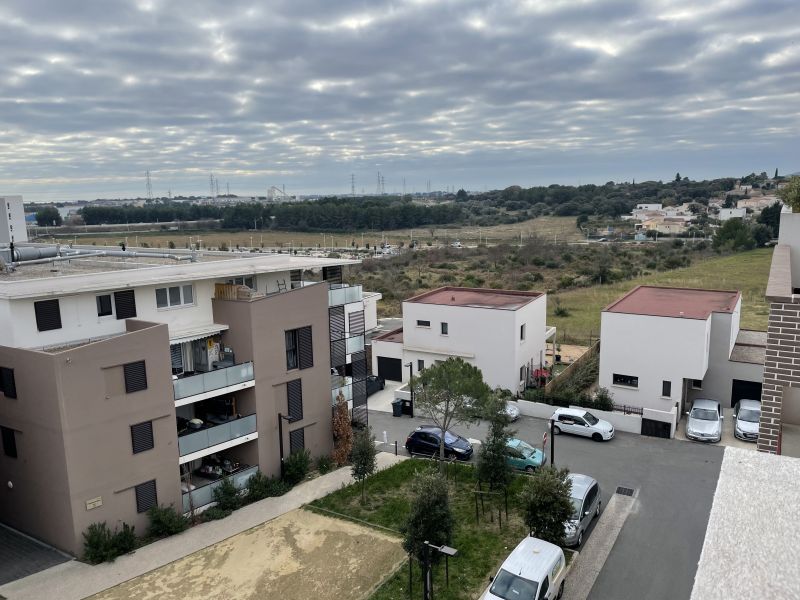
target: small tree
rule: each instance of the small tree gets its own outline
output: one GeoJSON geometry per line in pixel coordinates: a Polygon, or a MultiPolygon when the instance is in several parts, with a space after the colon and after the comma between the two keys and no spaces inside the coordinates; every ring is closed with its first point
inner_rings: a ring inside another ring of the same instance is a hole
{"type": "Polygon", "coordinates": [[[333,458],[337,465],[342,466],[348,462],[353,445],[353,432],[348,409],[347,403],[341,390],[337,396],[333,419],[333,429],[334,443],[333,458]]]}
{"type": "Polygon", "coordinates": [[[415,396],[415,408],[430,418],[441,431],[439,453],[442,461],[445,457],[444,433],[454,424],[476,421],[490,394],[490,390],[484,381],[480,369],[467,363],[460,358],[452,358],[423,370],[415,380],[414,388],[415,396]]]}
{"type": "MultiPolygon", "coordinates": [[[[448,488],[446,482],[436,471],[429,469],[416,474],[411,486],[412,492],[412,499],[410,512],[405,523],[401,529],[404,534],[403,549],[420,561],[424,561],[427,549],[424,543],[425,541],[438,546],[451,543],[454,526],[454,520],[449,501],[448,488]]],[[[441,555],[435,552],[431,557],[433,562],[437,562],[441,555]]]]}
{"type": "Polygon", "coordinates": [[[487,436],[482,445],[477,464],[477,473],[480,481],[489,483],[491,489],[507,487],[511,480],[511,469],[507,461],[507,444],[512,434],[508,429],[510,419],[503,409],[505,400],[500,394],[495,393],[493,403],[496,407],[492,414],[488,415],[490,420],[490,428],[487,436]]]}
{"type": "Polygon", "coordinates": [[[373,439],[371,428],[365,428],[358,431],[355,437],[352,450],[352,474],[354,479],[361,484],[361,500],[363,504],[365,500],[365,483],[367,478],[374,473],[377,467],[376,453],[377,453],[373,439]]]}
{"type": "Polygon", "coordinates": [[[573,512],[573,506],[571,500],[571,482],[568,478],[569,471],[565,469],[560,470],[553,467],[547,467],[538,471],[533,477],[529,478],[519,495],[524,515],[524,522],[529,528],[530,534],[549,542],[559,545],[563,542],[565,524],[570,518],[573,512]]]}
{"type": "Polygon", "coordinates": [[[35,216],[38,226],[62,226],[63,220],[57,208],[50,206],[46,206],[37,211],[35,216]]]}
{"type": "Polygon", "coordinates": [[[778,190],[777,194],[784,204],[790,206],[793,212],[800,212],[800,177],[794,176],[790,179],[789,183],[779,190],[778,190]]]}

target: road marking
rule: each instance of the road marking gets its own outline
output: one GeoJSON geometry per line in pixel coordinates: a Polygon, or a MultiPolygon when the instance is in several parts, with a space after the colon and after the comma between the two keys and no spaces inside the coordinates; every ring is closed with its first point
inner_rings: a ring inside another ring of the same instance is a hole
{"type": "Polygon", "coordinates": [[[632,497],[614,494],[600,517],[590,537],[584,544],[565,583],[563,600],[586,600],[615,543],[618,536],[636,500],[632,497]]]}

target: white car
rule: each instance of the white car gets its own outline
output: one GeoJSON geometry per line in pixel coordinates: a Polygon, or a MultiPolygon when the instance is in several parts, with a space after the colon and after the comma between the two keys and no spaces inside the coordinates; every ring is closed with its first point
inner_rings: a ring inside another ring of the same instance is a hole
{"type": "Polygon", "coordinates": [[[520,600],[524,599],[547,600],[555,600],[562,597],[566,570],[564,553],[560,547],[535,537],[525,537],[505,560],[496,575],[490,578],[491,584],[481,597],[481,600],[520,600]]]}
{"type": "Polygon", "coordinates": [[[567,433],[589,437],[596,441],[604,441],[611,440],[615,434],[614,428],[609,422],[599,419],[589,412],[584,409],[568,408],[558,408],[550,418],[555,421],[553,428],[553,434],[567,433]]]}

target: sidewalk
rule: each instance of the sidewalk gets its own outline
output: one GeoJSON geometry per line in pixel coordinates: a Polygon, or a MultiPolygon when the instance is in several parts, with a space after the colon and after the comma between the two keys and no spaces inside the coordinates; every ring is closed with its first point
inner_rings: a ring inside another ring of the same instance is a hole
{"type": "MultiPolygon", "coordinates": [[[[353,481],[350,467],[345,467],[300,485],[283,496],[276,498],[268,498],[238,510],[225,519],[202,524],[191,528],[181,534],[160,540],[138,550],[134,553],[117,558],[115,562],[91,566],[75,560],[56,566],[0,587],[0,596],[12,600],[78,600],[97,593],[172,562],[270,520],[341,488],[353,481]]],[[[378,469],[387,468],[407,458],[380,451],[378,455],[378,469]]]]}

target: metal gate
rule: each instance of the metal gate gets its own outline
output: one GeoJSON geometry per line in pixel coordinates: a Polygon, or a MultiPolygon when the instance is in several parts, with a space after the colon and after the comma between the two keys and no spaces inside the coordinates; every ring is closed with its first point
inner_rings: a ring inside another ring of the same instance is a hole
{"type": "Polygon", "coordinates": [[[646,418],[642,418],[641,427],[641,434],[644,435],[669,439],[671,431],[671,424],[667,422],[650,419],[646,418]]]}
{"type": "Polygon", "coordinates": [[[402,381],[402,363],[401,359],[382,357],[378,357],[378,376],[379,376],[386,380],[397,381],[402,381]]]}

